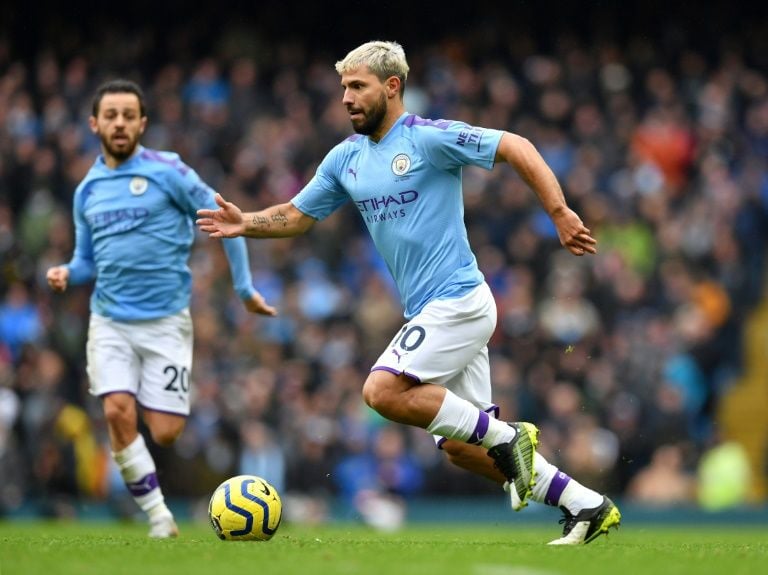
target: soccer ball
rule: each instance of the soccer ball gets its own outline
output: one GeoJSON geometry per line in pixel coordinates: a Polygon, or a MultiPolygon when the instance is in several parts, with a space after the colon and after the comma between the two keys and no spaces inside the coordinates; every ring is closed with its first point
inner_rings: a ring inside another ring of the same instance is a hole
{"type": "Polygon", "coordinates": [[[279,527],[282,515],[282,503],[279,495],[275,488],[262,478],[251,475],[240,475],[228,479],[219,485],[212,495],[209,504],[208,511],[210,523],[218,537],[223,540],[254,540],[265,541],[271,539],[279,527]]]}

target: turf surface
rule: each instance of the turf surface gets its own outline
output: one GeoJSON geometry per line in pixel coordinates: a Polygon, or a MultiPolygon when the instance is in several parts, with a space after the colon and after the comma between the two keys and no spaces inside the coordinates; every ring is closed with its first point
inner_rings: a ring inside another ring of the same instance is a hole
{"type": "Polygon", "coordinates": [[[768,564],[768,527],[709,526],[705,528],[637,526],[623,527],[585,547],[547,547],[544,543],[558,534],[555,527],[515,527],[480,524],[440,526],[415,525],[394,533],[380,533],[351,523],[309,528],[284,524],[272,541],[261,543],[219,541],[205,524],[181,524],[182,536],[176,540],[148,540],[144,525],[85,522],[44,522],[0,521],[0,575],[40,574],[71,575],[168,575],[172,574],[191,575],[277,574],[284,575],[338,574],[449,575],[562,575],[725,574],[730,575],[762,573],[768,564]]]}

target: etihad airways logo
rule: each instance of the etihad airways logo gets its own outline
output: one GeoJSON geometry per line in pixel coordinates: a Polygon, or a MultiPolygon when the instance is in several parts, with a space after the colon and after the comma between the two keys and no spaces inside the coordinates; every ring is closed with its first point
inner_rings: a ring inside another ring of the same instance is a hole
{"type": "Polygon", "coordinates": [[[136,228],[146,220],[149,215],[149,209],[142,207],[137,207],[133,208],[123,208],[86,214],[86,219],[93,233],[117,233],[127,231],[136,228]]]}
{"type": "Polygon", "coordinates": [[[417,200],[419,195],[417,191],[413,190],[407,190],[396,194],[381,196],[355,201],[355,203],[362,214],[370,211],[377,211],[383,209],[387,209],[392,207],[405,205],[413,202],[417,200]]]}
{"type": "Polygon", "coordinates": [[[362,200],[354,201],[367,223],[374,223],[406,217],[406,206],[418,200],[419,195],[417,191],[413,190],[407,190],[400,193],[383,196],[378,196],[362,200]]]}

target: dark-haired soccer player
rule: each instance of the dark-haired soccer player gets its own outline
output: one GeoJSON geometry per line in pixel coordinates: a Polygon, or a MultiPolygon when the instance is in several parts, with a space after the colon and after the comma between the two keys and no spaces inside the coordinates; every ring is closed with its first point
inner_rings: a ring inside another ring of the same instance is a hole
{"type": "MultiPolygon", "coordinates": [[[[177,154],[146,149],[139,142],[147,124],[144,96],[139,86],[128,80],[115,80],[102,84],[96,91],[89,123],[91,131],[101,139],[101,153],[75,192],[73,211],[76,236],[74,254],[69,264],[49,268],[46,279],[53,290],[62,291],[70,284],[81,284],[94,279],[87,349],[87,366],[91,393],[102,398],[114,459],[133,498],[150,519],[149,537],[162,538],[178,536],[178,530],[159,485],[155,465],[137,425],[138,406],[155,443],[170,446],[182,433],[189,410],[193,343],[193,327],[190,315],[191,275],[187,263],[194,237],[194,217],[198,208],[215,207],[214,192],[177,154]]],[[[268,315],[277,313],[253,287],[244,239],[234,239],[223,244],[236,291],[248,311],[268,315]]]]}
{"type": "Polygon", "coordinates": [[[405,112],[403,94],[409,68],[402,48],[398,43],[374,41],[354,49],[336,65],[344,91],[342,100],[356,134],[332,149],[320,165],[313,179],[289,202],[244,215],[238,207],[217,195],[218,210],[202,209],[197,224],[213,237],[282,237],[299,235],[351,199],[355,204],[397,284],[408,320],[375,363],[363,387],[363,398],[373,409],[390,420],[423,428],[432,433],[453,463],[504,484],[516,511],[525,506],[527,498],[561,507],[566,517],[564,534],[551,544],[585,544],[621,521],[618,508],[608,499],[565,475],[536,452],[538,429],[529,422],[507,423],[495,418],[497,408],[492,401],[487,343],[496,326],[496,304],[471,251],[463,219],[462,166],[473,165],[490,169],[498,162],[508,162],[535,192],[556,227],[561,242],[573,255],[596,254],[596,242],[577,214],[568,207],[556,178],[532,144],[518,135],[447,120],[431,121],[405,112]]]}

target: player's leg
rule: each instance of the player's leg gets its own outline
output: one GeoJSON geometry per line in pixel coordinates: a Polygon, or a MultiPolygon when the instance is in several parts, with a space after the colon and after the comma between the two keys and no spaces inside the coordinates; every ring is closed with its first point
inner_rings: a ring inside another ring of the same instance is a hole
{"type": "Polygon", "coordinates": [[[163,447],[169,447],[175,443],[182,433],[185,427],[187,418],[185,416],[143,408],[143,419],[149,430],[153,441],[157,444],[163,447]]]}
{"type": "Polygon", "coordinates": [[[112,441],[112,456],[136,504],[146,513],[150,523],[150,536],[159,538],[174,537],[179,533],[173,521],[173,515],[165,504],[165,499],[161,490],[154,461],[144,440],[144,436],[137,431],[135,401],[132,396],[116,393],[108,396],[104,399],[104,408],[112,441]],[[129,412],[120,404],[123,397],[128,397],[133,405],[133,426],[129,427],[126,420],[124,428],[121,419],[129,412]],[[127,438],[133,436],[131,441],[116,441],[117,437],[127,438]],[[129,428],[133,430],[132,434],[128,432],[129,428]]]}
{"type": "MultiPolygon", "coordinates": [[[[549,543],[555,545],[588,543],[601,534],[606,533],[610,527],[618,527],[622,516],[615,504],[608,498],[581,484],[548,462],[540,453],[536,453],[534,463],[536,482],[531,495],[531,500],[560,508],[565,516],[565,525],[562,537],[549,543]]],[[[462,468],[485,477],[501,485],[507,484],[504,477],[494,465],[482,447],[455,441],[448,440],[440,444],[450,462],[462,468]]]]}
{"type": "Polygon", "coordinates": [[[461,397],[442,385],[454,378],[479,354],[487,354],[486,345],[495,328],[496,308],[488,286],[483,284],[463,298],[430,302],[421,313],[404,326],[377,361],[364,386],[363,393],[366,403],[383,416],[394,421],[424,428],[434,435],[504,451],[496,460],[510,480],[521,486],[517,492],[522,507],[533,483],[532,464],[538,430],[531,424],[508,425],[492,417],[482,408],[461,397]]]}
{"type": "MultiPolygon", "coordinates": [[[[134,337],[134,346],[142,357],[141,385],[136,398],[142,409],[143,417],[153,440],[159,445],[166,447],[172,445],[183,431],[190,406],[190,375],[192,363],[193,335],[191,318],[187,309],[177,314],[149,322],[143,322],[134,337]]],[[[161,500],[152,508],[147,510],[150,521],[150,536],[159,538],[174,537],[179,533],[171,512],[165,504],[160,485],[156,482],[156,492],[161,500]]]]}
{"type": "MultiPolygon", "coordinates": [[[[604,531],[621,517],[616,508],[599,494],[573,480],[548,462],[540,453],[534,453],[530,463],[535,483],[531,485],[531,498],[536,501],[560,507],[566,515],[566,534],[562,539],[570,543],[587,542],[604,531]],[[569,517],[579,517],[580,521],[572,521],[569,517]],[[582,526],[575,530],[576,523],[582,526]]],[[[485,477],[503,486],[509,494],[513,510],[520,510],[524,504],[518,492],[528,487],[516,477],[511,481],[503,465],[487,454],[498,455],[499,447],[487,451],[482,447],[436,437],[437,442],[453,464],[485,477]]],[[[486,349],[482,349],[466,366],[462,371],[444,384],[446,388],[475,405],[491,413],[497,414],[498,410],[492,402],[492,392],[489,357],[486,349]]],[[[509,450],[516,451],[514,442],[509,450]]]]}
{"type": "Polygon", "coordinates": [[[141,375],[139,358],[134,351],[132,341],[135,337],[131,326],[96,315],[91,316],[87,349],[87,366],[91,393],[102,398],[102,403],[109,434],[113,458],[129,491],[139,507],[150,516],[162,516],[167,509],[159,485],[155,464],[142,435],[138,432],[136,400],[141,375]]]}

